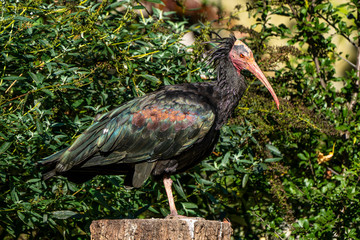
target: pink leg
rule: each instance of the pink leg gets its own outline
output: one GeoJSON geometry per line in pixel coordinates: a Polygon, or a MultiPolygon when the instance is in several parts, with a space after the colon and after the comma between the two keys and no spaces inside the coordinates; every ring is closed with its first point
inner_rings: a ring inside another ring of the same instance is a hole
{"type": "Polygon", "coordinates": [[[163,179],[163,181],[167,195],[170,209],[170,216],[178,216],[177,210],[176,209],[174,200],[172,192],[172,184],[173,182],[171,178],[165,176],[163,179]]]}

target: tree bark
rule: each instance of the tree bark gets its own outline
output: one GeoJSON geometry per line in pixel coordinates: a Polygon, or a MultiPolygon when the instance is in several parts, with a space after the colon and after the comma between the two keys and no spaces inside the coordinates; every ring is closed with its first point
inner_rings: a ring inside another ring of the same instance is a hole
{"type": "Polygon", "coordinates": [[[149,240],[153,239],[160,240],[225,240],[230,240],[232,232],[231,224],[228,222],[212,221],[208,221],[201,218],[178,218],[174,219],[117,219],[113,220],[107,219],[97,220],[93,221],[90,227],[91,235],[91,240],[139,240],[137,239],[149,240]]]}

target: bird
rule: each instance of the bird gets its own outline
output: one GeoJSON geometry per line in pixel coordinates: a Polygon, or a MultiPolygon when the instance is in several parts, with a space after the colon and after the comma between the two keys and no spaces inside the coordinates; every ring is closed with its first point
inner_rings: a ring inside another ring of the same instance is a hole
{"type": "Polygon", "coordinates": [[[164,86],[158,90],[126,102],[114,109],[95,118],[93,124],[88,127],[69,147],[59,151],[39,162],[39,166],[44,166],[43,175],[44,180],[60,175],[66,177],[71,181],[77,183],[83,183],[98,175],[125,175],[124,185],[133,188],[140,188],[151,175],[156,180],[162,180],[165,188],[170,209],[170,216],[179,216],[174,201],[171,176],[189,170],[211,154],[218,141],[221,127],[226,123],[247,88],[247,84],[241,72],[245,69],[249,71],[264,84],[272,96],[279,110],[279,101],[272,87],[254,59],[253,53],[245,43],[233,35],[212,41],[218,44],[210,53],[208,57],[208,62],[216,74],[215,80],[206,82],[186,83],[164,86]]]}

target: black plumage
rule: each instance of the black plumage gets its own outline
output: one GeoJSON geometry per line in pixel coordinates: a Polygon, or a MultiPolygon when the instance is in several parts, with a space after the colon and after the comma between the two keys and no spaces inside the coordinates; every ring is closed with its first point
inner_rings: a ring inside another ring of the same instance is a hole
{"type": "Polygon", "coordinates": [[[163,178],[168,197],[172,216],[177,214],[171,191],[171,182],[170,175],[185,171],[197,164],[211,153],[218,140],[220,128],[227,120],[238,103],[246,88],[244,77],[239,72],[244,69],[249,70],[263,82],[279,105],[276,95],[254,60],[250,49],[243,43],[232,36],[221,40],[217,48],[213,50],[208,61],[216,68],[217,76],[216,82],[194,83],[166,86],[157,91],[132,100],[101,116],[68,148],[60,151],[44,159],[40,164],[46,166],[47,171],[43,175],[45,179],[58,175],[63,175],[75,182],[84,182],[99,174],[106,175],[122,174],[126,175],[125,183],[132,187],[140,187],[149,176],[163,178]]]}

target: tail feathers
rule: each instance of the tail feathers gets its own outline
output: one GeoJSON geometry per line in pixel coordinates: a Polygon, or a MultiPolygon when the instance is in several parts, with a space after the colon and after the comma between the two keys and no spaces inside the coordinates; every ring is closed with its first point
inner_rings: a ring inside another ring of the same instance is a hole
{"type": "Polygon", "coordinates": [[[62,155],[67,149],[62,149],[64,150],[61,150],[41,160],[38,164],[38,165],[43,166],[56,165],[59,161],[62,155]]]}
{"type": "Polygon", "coordinates": [[[52,170],[42,174],[42,179],[45,180],[46,180],[55,176],[56,174],[56,170],[54,169],[52,170]]]}
{"type": "Polygon", "coordinates": [[[46,167],[42,176],[44,180],[48,179],[57,175],[56,166],[59,162],[63,154],[67,149],[64,149],[57,152],[52,155],[45,158],[41,161],[36,164],[39,166],[44,166],[46,167]]]}

